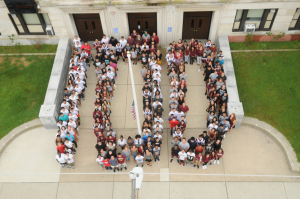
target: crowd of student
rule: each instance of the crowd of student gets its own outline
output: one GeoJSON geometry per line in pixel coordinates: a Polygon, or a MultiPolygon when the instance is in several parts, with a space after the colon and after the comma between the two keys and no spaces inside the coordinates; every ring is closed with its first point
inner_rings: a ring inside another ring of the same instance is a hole
{"type": "Polygon", "coordinates": [[[74,45],[81,44],[77,47],[73,46],[72,52],[72,56],[70,60],[69,68],[70,68],[68,77],[67,86],[64,90],[64,98],[61,107],[60,113],[59,120],[57,124],[59,130],[55,137],[55,143],[57,147],[57,153],[56,158],[57,162],[61,164],[63,169],[67,164],[67,168],[75,167],[75,160],[74,156],[76,153],[77,144],[79,140],[79,133],[80,119],[79,108],[81,105],[81,100],[85,100],[85,88],[87,88],[86,80],[87,78],[87,66],[91,67],[89,62],[93,60],[91,53],[91,48],[86,41],[82,46],[79,38],[74,38],[74,45]]]}
{"type": "MultiPolygon", "coordinates": [[[[112,37],[109,39],[104,35],[100,42],[97,38],[92,47],[96,49],[96,54],[94,63],[95,71],[98,82],[95,91],[95,109],[93,116],[95,123],[93,127],[95,135],[97,138],[97,143],[95,147],[98,153],[96,161],[105,171],[110,170],[113,172],[119,171],[123,169],[127,170],[127,164],[132,156],[137,167],[139,165],[144,166],[144,160],[150,167],[153,159],[159,161],[161,142],[161,134],[162,129],[152,137],[153,115],[157,115],[162,116],[163,107],[156,105],[154,109],[150,104],[153,99],[156,103],[155,95],[151,95],[156,93],[161,96],[159,87],[161,70],[158,64],[148,69],[150,59],[153,64],[157,56],[161,58],[161,55],[155,50],[159,40],[155,33],[151,36],[145,31],[142,36],[134,31],[126,40],[123,36],[119,41],[112,37]],[[137,134],[133,139],[129,136],[127,140],[121,135],[117,142],[116,138],[116,134],[113,129],[110,119],[111,109],[111,99],[113,99],[113,91],[116,86],[115,82],[117,78],[117,63],[121,57],[126,66],[128,62],[127,52],[130,52],[133,64],[134,66],[139,60],[143,66],[142,73],[145,83],[143,90],[145,106],[144,112],[149,129],[143,123],[143,137],[137,134]],[[122,149],[117,152],[118,148],[122,149]],[[158,78],[157,81],[153,79],[158,78]],[[150,116],[151,119],[147,120],[150,116]],[[152,116],[152,110],[154,113],[152,116]]],[[[157,100],[161,101],[162,97],[157,100]]],[[[156,117],[160,122],[159,117],[156,117]]],[[[162,127],[161,125],[157,127],[162,127]]]]}
{"type": "MultiPolygon", "coordinates": [[[[95,69],[95,73],[98,80],[95,89],[95,108],[93,115],[94,123],[93,127],[97,142],[95,147],[98,153],[96,161],[105,171],[127,170],[131,155],[136,165],[144,166],[144,160],[151,167],[153,161],[160,161],[163,127],[163,97],[161,91],[161,63],[162,53],[157,48],[159,40],[155,33],[151,36],[145,31],[142,37],[134,30],[127,40],[122,37],[119,41],[113,37],[109,38],[104,35],[101,41],[95,40],[93,47],[96,51],[95,60],[93,58],[91,52],[92,47],[87,43],[81,44],[80,38],[74,37],[73,55],[70,61],[70,68],[68,84],[65,90],[65,97],[63,101],[58,124],[59,130],[55,141],[58,153],[56,158],[63,168],[66,163],[68,168],[75,167],[75,157],[76,151],[79,133],[78,133],[80,122],[79,107],[85,98],[86,76],[87,67],[91,61],[95,69]],[[142,125],[142,135],[136,135],[133,139],[129,136],[127,140],[121,135],[117,142],[110,118],[113,95],[118,68],[117,64],[120,58],[127,64],[128,60],[127,54],[129,50],[133,64],[141,63],[141,74],[144,84],[142,89],[144,121],[142,125]],[[117,153],[117,146],[122,149],[117,153]]],[[[204,170],[207,164],[218,163],[224,152],[221,147],[225,134],[230,132],[235,124],[235,114],[227,115],[227,102],[226,77],[223,70],[224,58],[221,50],[217,53],[217,47],[209,41],[204,44],[193,39],[189,43],[180,41],[171,43],[167,49],[166,60],[167,64],[166,68],[170,86],[169,107],[170,111],[168,120],[170,125],[170,132],[172,137],[171,164],[175,156],[179,165],[199,167],[201,163],[204,170]],[[207,111],[207,126],[209,130],[204,132],[196,138],[194,136],[189,139],[183,138],[187,123],[186,116],[190,108],[185,104],[188,83],[186,81],[188,76],[185,72],[188,62],[192,65],[195,61],[199,67],[198,73],[203,67],[207,98],[209,101],[207,111]]]]}
{"type": "Polygon", "coordinates": [[[228,96],[226,88],[226,78],[223,67],[224,61],[224,57],[221,50],[218,51],[216,46],[209,40],[204,44],[196,40],[192,39],[188,44],[186,41],[179,40],[178,43],[174,42],[170,44],[167,50],[168,73],[170,77],[170,90],[171,93],[169,121],[171,130],[171,135],[173,136],[170,162],[172,163],[174,157],[177,157],[177,162],[181,165],[194,167],[199,169],[201,163],[203,169],[207,169],[207,164],[211,165],[217,163],[219,164],[219,159],[225,154],[221,147],[225,134],[230,132],[235,125],[236,119],[234,113],[227,117],[227,104],[228,96]],[[204,71],[203,74],[206,87],[206,93],[208,101],[206,124],[208,128],[208,134],[206,130],[196,138],[193,135],[188,141],[183,137],[187,122],[185,118],[186,111],[185,99],[187,90],[187,86],[185,70],[189,62],[191,66],[195,61],[199,67],[198,73],[203,67],[204,71]]]}

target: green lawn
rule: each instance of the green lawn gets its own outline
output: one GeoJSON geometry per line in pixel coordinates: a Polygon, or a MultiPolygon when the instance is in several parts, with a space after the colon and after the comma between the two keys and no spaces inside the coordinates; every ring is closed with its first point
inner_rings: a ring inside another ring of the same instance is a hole
{"type": "Polygon", "coordinates": [[[234,42],[230,43],[230,46],[231,50],[258,50],[277,49],[300,49],[300,42],[296,40],[297,41],[284,41],[272,42],[274,41],[268,42],[253,42],[247,46],[245,42],[234,42]]]}
{"type": "Polygon", "coordinates": [[[0,100],[1,98],[0,109],[1,112],[0,117],[0,139],[8,133],[14,128],[22,124],[38,117],[40,107],[43,103],[54,60],[54,55],[49,56],[24,56],[4,57],[0,57],[0,100]]]}
{"type": "Polygon", "coordinates": [[[57,47],[57,45],[52,45],[42,44],[40,49],[36,49],[36,45],[31,45],[13,46],[0,46],[0,54],[15,53],[56,53],[57,47]]]}
{"type": "Polygon", "coordinates": [[[300,111],[300,87],[298,86],[300,63],[300,51],[292,51],[288,52],[268,52],[232,53],[233,62],[235,71],[240,99],[243,105],[245,116],[253,117],[268,123],[283,133],[290,142],[297,155],[298,161],[300,161],[300,135],[299,131],[300,111]]]}

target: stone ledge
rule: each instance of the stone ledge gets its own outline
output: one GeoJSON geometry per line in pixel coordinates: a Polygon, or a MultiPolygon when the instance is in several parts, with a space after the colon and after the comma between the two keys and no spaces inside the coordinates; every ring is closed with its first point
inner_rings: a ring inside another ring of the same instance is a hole
{"type": "Polygon", "coordinates": [[[269,124],[265,122],[259,120],[255,118],[247,117],[243,117],[242,124],[243,125],[252,127],[257,129],[265,133],[271,137],[276,141],[283,151],[285,155],[287,161],[291,172],[296,173],[300,172],[300,164],[297,160],[297,157],[295,152],[290,143],[282,133],[281,133],[275,128],[269,124]]]}
{"type": "Polygon", "coordinates": [[[35,128],[42,127],[43,125],[40,119],[38,118],[23,124],[17,127],[12,130],[5,136],[0,140],[0,156],[8,145],[17,137],[22,134],[30,130],[35,128]]]}

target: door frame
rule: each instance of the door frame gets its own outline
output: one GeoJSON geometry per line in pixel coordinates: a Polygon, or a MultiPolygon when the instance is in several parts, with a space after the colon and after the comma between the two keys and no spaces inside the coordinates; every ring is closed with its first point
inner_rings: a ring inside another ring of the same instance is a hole
{"type": "Polygon", "coordinates": [[[79,35],[78,27],[76,21],[76,17],[73,15],[92,15],[94,14],[95,16],[95,17],[88,17],[78,18],[79,19],[95,19],[96,15],[100,16],[99,17],[99,19],[100,21],[103,34],[104,34],[103,27],[100,15],[100,13],[72,13],[71,16],[72,20],[73,20],[77,33],[78,37],[79,35]]]}
{"type": "Polygon", "coordinates": [[[155,30],[157,36],[157,25],[158,27],[157,20],[157,12],[127,12],[126,14],[127,16],[128,26],[129,35],[131,35],[130,28],[130,18],[155,18],[153,17],[130,17],[127,15],[132,14],[145,13],[153,13],[155,14],[156,24],[156,32],[155,30]]]}
{"type": "MultiPolygon", "coordinates": [[[[205,15],[201,16],[186,16],[187,17],[210,17],[210,21],[208,29],[208,38],[207,38],[208,40],[210,36],[210,32],[212,20],[214,12],[215,11],[184,11],[183,13],[183,17],[182,22],[183,20],[182,25],[182,32],[181,37],[183,40],[183,34],[184,30],[183,28],[184,24],[183,24],[185,16],[185,14],[185,13],[190,12],[211,12],[211,15],[209,16],[205,15]]],[[[198,38],[193,38],[196,39],[200,39],[198,38]]]]}

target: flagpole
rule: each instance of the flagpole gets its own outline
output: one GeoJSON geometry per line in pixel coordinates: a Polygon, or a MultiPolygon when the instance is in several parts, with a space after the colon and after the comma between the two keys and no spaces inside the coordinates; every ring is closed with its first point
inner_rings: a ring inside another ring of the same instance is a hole
{"type": "Polygon", "coordinates": [[[138,109],[138,105],[136,96],[135,87],[133,74],[132,70],[131,59],[131,55],[129,51],[127,51],[128,62],[129,64],[129,69],[131,78],[132,88],[134,103],[135,110],[136,114],[137,122],[137,127],[139,135],[141,135],[141,128],[139,114],[138,109]]]}

